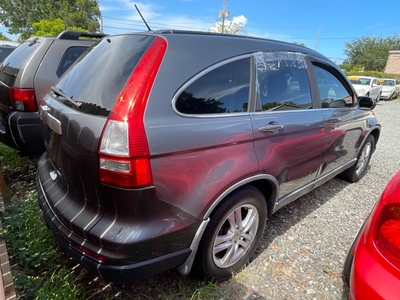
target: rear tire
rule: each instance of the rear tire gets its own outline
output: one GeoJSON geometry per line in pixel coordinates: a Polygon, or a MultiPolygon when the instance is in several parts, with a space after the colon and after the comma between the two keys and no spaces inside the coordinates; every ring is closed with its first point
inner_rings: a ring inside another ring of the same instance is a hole
{"type": "Polygon", "coordinates": [[[227,197],[216,209],[210,217],[210,221],[204,233],[198,249],[194,266],[199,275],[206,278],[220,280],[227,279],[247,265],[258,246],[263,234],[267,217],[267,208],[265,199],[262,193],[256,188],[252,186],[248,186],[235,192],[227,197]]]}
{"type": "Polygon", "coordinates": [[[366,140],[358,156],[356,163],[350,168],[346,170],[342,173],[340,177],[350,182],[356,182],[360,180],[365,174],[375,146],[375,138],[371,135],[369,135],[366,140]]]}

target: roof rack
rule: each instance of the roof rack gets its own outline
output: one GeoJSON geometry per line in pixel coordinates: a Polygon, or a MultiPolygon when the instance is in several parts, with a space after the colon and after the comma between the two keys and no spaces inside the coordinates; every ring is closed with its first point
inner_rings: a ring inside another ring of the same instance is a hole
{"type": "Polygon", "coordinates": [[[101,38],[107,35],[108,34],[100,33],[94,33],[86,32],[71,30],[66,30],[62,32],[57,36],[57,39],[64,39],[73,40],[77,40],[81,37],[96,38],[101,38]]]}

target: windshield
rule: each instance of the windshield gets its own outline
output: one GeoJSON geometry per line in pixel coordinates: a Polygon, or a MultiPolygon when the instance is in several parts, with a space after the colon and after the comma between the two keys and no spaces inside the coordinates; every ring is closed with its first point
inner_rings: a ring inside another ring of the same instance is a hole
{"type": "Polygon", "coordinates": [[[371,80],[370,78],[356,77],[353,76],[348,78],[352,84],[363,85],[370,85],[371,80]]]}
{"type": "Polygon", "coordinates": [[[30,59],[34,52],[38,50],[40,46],[40,42],[35,40],[35,42],[29,41],[24,42],[8,55],[3,61],[0,66],[0,80],[9,86],[14,86],[15,80],[17,76],[21,69],[24,69],[26,62],[30,59]]]}
{"type": "Polygon", "coordinates": [[[382,85],[387,86],[395,86],[395,84],[394,80],[384,80],[382,83],[382,85]]]}
{"type": "Polygon", "coordinates": [[[95,44],[85,53],[79,57],[75,66],[68,70],[57,86],[61,91],[79,104],[79,106],[74,105],[69,101],[63,101],[65,105],[68,105],[82,112],[95,115],[107,115],[114,105],[119,94],[136,65],[153,40],[153,36],[133,34],[106,37],[95,44]]]}

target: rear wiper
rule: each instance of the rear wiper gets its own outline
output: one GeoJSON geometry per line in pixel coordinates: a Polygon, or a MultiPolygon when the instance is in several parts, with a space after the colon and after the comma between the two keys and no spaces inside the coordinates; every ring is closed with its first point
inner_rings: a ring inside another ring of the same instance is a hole
{"type": "Polygon", "coordinates": [[[54,86],[51,86],[51,90],[56,94],[59,96],[61,96],[71,103],[78,107],[79,107],[83,104],[79,102],[79,103],[74,100],[66,94],[61,90],[58,88],[54,86]]]}

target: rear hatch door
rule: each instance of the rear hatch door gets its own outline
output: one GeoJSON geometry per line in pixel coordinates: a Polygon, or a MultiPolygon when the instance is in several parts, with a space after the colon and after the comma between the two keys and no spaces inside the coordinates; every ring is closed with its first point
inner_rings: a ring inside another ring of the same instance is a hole
{"type": "Polygon", "coordinates": [[[121,91],[136,65],[155,37],[145,35],[123,35],[105,38],[94,45],[78,59],[76,65],[69,70],[53,90],[45,97],[45,101],[40,110],[44,126],[45,145],[48,155],[48,159],[53,169],[55,182],[44,183],[44,190],[51,189],[50,184],[58,186],[54,191],[57,195],[48,193],[47,198],[52,209],[65,226],[76,232],[81,232],[83,236],[101,217],[104,205],[101,195],[101,189],[99,175],[98,149],[101,135],[108,116],[115,104],[121,91]]]}
{"type": "Polygon", "coordinates": [[[35,71],[43,56],[41,55],[35,56],[34,62],[32,58],[38,51],[45,53],[47,47],[42,39],[38,38],[33,39],[24,42],[13,51],[0,65],[0,120],[5,121],[8,114],[14,110],[14,105],[12,102],[10,95],[9,88],[25,88],[33,89],[34,74],[33,69],[35,71]]]}

